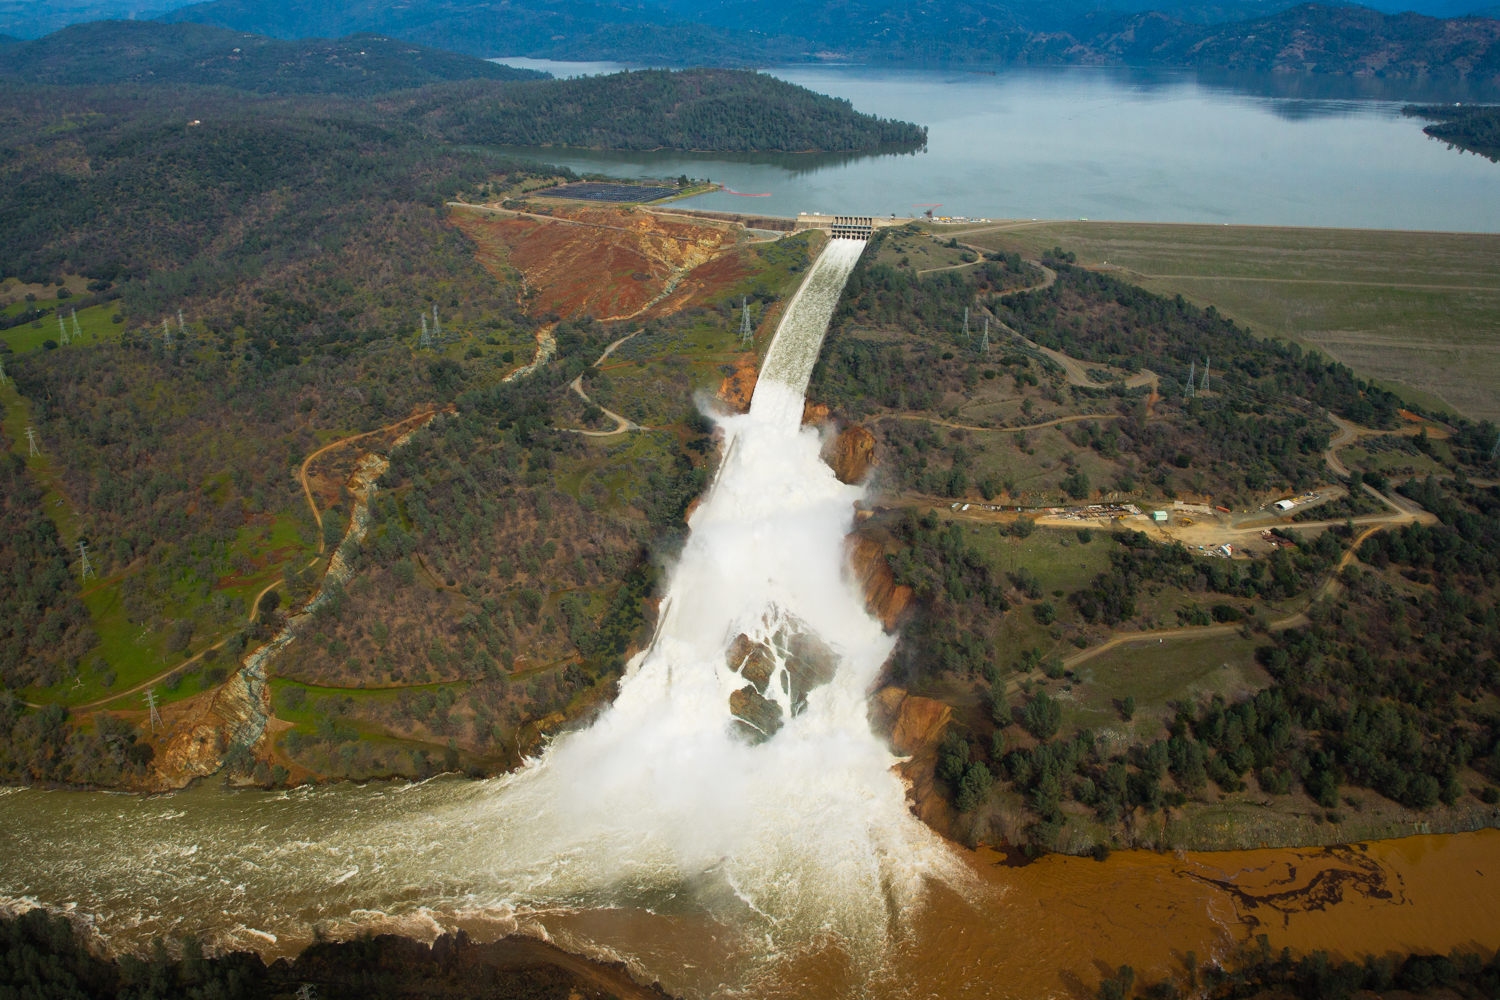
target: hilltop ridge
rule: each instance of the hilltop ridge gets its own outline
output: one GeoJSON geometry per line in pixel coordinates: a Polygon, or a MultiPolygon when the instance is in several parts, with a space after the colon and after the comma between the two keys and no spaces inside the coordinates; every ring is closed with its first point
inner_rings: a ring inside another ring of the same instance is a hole
{"type": "Polygon", "coordinates": [[[548,0],[519,8],[459,0],[422,19],[383,0],[351,0],[313,12],[290,10],[270,0],[211,0],[165,14],[165,20],[203,22],[288,37],[317,33],[380,30],[418,42],[487,57],[516,56],[722,66],[845,60],[912,65],[1072,64],[1077,65],[1140,65],[1285,72],[1455,76],[1490,80],[1500,73],[1500,22],[1486,16],[1438,17],[1412,12],[1390,14],[1356,5],[1259,2],[1139,4],[1064,4],[1044,14],[1008,3],[974,2],[937,6],[905,1],[880,6],[822,3],[808,7],[767,0],[708,6],[682,4],[633,7],[548,0]]]}
{"type": "Polygon", "coordinates": [[[260,93],[293,94],[327,93],[358,97],[456,80],[520,81],[550,79],[550,74],[505,66],[474,57],[363,32],[336,39],[315,38],[290,41],[204,24],[112,20],[71,25],[34,42],[12,41],[6,49],[0,80],[53,85],[166,84],[214,85],[260,93]]]}

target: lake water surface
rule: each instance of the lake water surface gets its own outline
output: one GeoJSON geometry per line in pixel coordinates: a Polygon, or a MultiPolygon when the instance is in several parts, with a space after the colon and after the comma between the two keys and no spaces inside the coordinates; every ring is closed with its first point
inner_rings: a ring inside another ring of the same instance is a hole
{"type": "MultiPolygon", "coordinates": [[[[922,152],[876,155],[643,153],[514,147],[510,150],[574,168],[622,177],[707,177],[754,198],[719,192],[678,203],[698,208],[789,216],[802,212],[915,215],[938,203],[935,213],[990,218],[1058,218],[1500,232],[1500,166],[1425,136],[1421,120],[1400,116],[1405,102],[1494,99],[1495,94],[1375,81],[1252,78],[1212,83],[1190,73],[1073,69],[1002,70],[992,74],[957,71],[796,66],[770,70],[776,77],[851,101],[861,111],[929,126],[929,143],[922,152]]],[[[504,63],[551,70],[559,76],[618,71],[618,64],[505,59],[504,63]]]]}

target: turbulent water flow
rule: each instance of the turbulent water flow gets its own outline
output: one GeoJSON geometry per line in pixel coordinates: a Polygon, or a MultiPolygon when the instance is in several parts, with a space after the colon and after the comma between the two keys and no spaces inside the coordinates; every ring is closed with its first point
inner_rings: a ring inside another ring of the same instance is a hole
{"type": "Polygon", "coordinates": [[[878,970],[929,878],[959,878],[962,868],[938,839],[908,812],[890,752],[868,727],[867,694],[893,645],[847,575],[844,545],[859,489],[840,483],[820,457],[818,433],[800,426],[802,395],[834,306],[864,243],[836,240],[821,254],[778,329],[748,414],[723,418],[724,458],[671,577],[653,643],[629,666],[616,702],[586,729],[561,736],[523,770],[493,781],[235,794],[203,790],[158,800],[29,791],[0,796],[0,892],[85,914],[116,947],[136,947],[153,933],[205,931],[222,945],[280,950],[305,941],[318,923],[339,934],[371,925],[418,931],[474,918],[551,933],[566,945],[626,960],[672,987],[698,993],[749,991],[778,964],[833,945],[857,968],[878,970]],[[660,967],[665,954],[589,931],[578,916],[625,911],[712,930],[695,958],[660,967]],[[748,685],[729,649],[756,649],[772,680],[761,688],[778,724],[769,739],[751,740],[730,711],[731,696],[748,685]]]}

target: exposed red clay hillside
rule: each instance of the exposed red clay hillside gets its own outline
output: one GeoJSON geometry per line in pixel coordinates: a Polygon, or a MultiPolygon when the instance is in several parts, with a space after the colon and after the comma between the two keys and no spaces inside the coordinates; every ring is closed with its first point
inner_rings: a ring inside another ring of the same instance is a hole
{"type": "Polygon", "coordinates": [[[554,209],[554,221],[465,210],[454,211],[449,218],[476,244],[478,260],[493,273],[500,274],[506,265],[520,272],[528,289],[536,293],[527,306],[534,315],[553,310],[564,318],[588,314],[603,319],[636,315],[670,289],[675,278],[682,290],[655,306],[652,315],[666,314],[726,286],[721,282],[737,280],[734,266],[695,273],[733,247],[739,233],[727,225],[668,219],[623,209],[591,208],[554,209]]]}

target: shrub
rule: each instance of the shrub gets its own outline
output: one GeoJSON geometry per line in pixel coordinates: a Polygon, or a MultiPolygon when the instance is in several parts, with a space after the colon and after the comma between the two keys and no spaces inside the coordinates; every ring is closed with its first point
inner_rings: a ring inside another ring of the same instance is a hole
{"type": "Polygon", "coordinates": [[[1043,690],[1022,710],[1022,724],[1032,735],[1041,740],[1048,740],[1056,734],[1061,724],[1061,706],[1043,690]]]}
{"type": "Polygon", "coordinates": [[[404,557],[395,561],[391,567],[392,574],[402,586],[411,586],[415,580],[415,568],[410,559],[404,557]]]}

